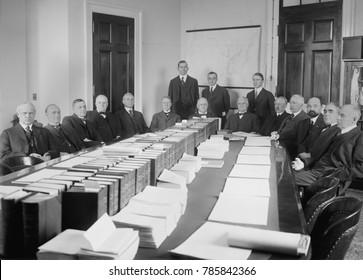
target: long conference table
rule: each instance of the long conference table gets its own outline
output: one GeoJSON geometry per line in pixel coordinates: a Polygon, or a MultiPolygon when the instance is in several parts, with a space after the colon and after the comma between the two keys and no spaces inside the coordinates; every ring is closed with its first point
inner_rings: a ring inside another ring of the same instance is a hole
{"type": "MultiPolygon", "coordinates": [[[[227,177],[236,162],[239,151],[243,148],[244,141],[230,141],[229,150],[224,156],[224,163],[223,167],[219,169],[211,168],[202,168],[196,175],[195,179],[188,186],[188,194],[186,211],[181,217],[176,228],[172,233],[162,244],[158,249],[140,248],[137,253],[135,259],[141,260],[180,259],[194,259],[186,256],[178,256],[168,252],[180,245],[202,225],[206,222],[224,186],[227,177]]],[[[269,179],[271,196],[269,206],[267,226],[252,226],[254,227],[285,232],[307,234],[305,218],[302,209],[289,157],[284,148],[273,143],[270,154],[271,164],[270,175],[269,179]]],[[[0,185],[8,185],[15,179],[25,175],[55,164],[72,157],[75,155],[69,155],[60,159],[56,159],[1,177],[0,178],[0,185]]],[[[306,257],[302,257],[273,253],[269,253],[253,250],[249,258],[254,260],[279,259],[308,259],[310,256],[310,251],[306,257]]]]}

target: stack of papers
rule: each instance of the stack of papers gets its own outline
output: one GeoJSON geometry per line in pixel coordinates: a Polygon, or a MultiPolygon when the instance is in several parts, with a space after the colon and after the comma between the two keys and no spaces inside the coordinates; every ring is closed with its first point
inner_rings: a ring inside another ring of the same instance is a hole
{"type": "Polygon", "coordinates": [[[201,157],[197,156],[192,156],[185,153],[184,153],[182,158],[179,161],[179,163],[184,163],[190,165],[192,165],[194,167],[194,171],[198,173],[202,166],[202,161],[201,157]]]}
{"type": "Polygon", "coordinates": [[[185,179],[187,184],[189,184],[194,180],[195,176],[195,165],[191,164],[188,164],[188,162],[179,161],[179,163],[175,164],[170,170],[174,172],[179,175],[183,176],[185,179]]]}
{"type": "Polygon", "coordinates": [[[158,178],[157,187],[167,188],[183,190],[187,194],[188,190],[186,186],[186,178],[172,171],[167,170],[165,168],[158,178]]]}
{"type": "Polygon", "coordinates": [[[223,191],[224,194],[237,197],[250,196],[259,196],[270,197],[270,192],[269,181],[266,179],[254,179],[246,178],[228,177],[225,184],[223,191]]]}
{"type": "Polygon", "coordinates": [[[232,169],[228,177],[252,178],[257,178],[268,179],[270,174],[270,166],[266,165],[254,165],[240,164],[236,164],[232,169]]]}
{"type": "Polygon", "coordinates": [[[244,164],[263,165],[271,165],[270,156],[268,155],[255,155],[243,154],[239,154],[237,160],[236,164],[244,164]]]}
{"type": "Polygon", "coordinates": [[[243,146],[239,154],[250,155],[270,155],[270,147],[259,147],[247,146],[243,146]]]}
{"type": "Polygon", "coordinates": [[[262,147],[270,147],[271,145],[271,141],[270,137],[247,137],[246,142],[245,140],[244,146],[262,147]]]}
{"type": "Polygon", "coordinates": [[[66,171],[63,169],[56,169],[46,168],[31,174],[23,177],[14,181],[14,183],[23,184],[29,184],[37,181],[44,178],[50,178],[57,175],[64,173],[66,171]]]}
{"type": "Polygon", "coordinates": [[[129,228],[121,229],[116,227],[108,215],[104,214],[101,218],[90,227],[84,234],[86,242],[81,248],[78,254],[79,259],[125,259],[132,259],[135,257],[139,244],[139,237],[138,232],[129,228]]]}
{"type": "Polygon", "coordinates": [[[228,246],[228,240],[227,238],[228,234],[234,227],[233,225],[229,225],[218,223],[210,222],[206,222],[184,242],[179,246],[170,252],[180,255],[184,255],[189,256],[200,259],[217,260],[244,260],[248,258],[251,253],[251,250],[231,247],[228,246]]]}
{"type": "Polygon", "coordinates": [[[237,196],[221,193],[207,221],[213,221],[231,224],[240,225],[244,224],[259,225],[267,225],[269,198],[267,197],[256,197],[252,196],[238,197],[237,196]]]}
{"type": "Polygon", "coordinates": [[[221,159],[223,158],[225,151],[226,153],[229,149],[229,142],[225,140],[222,140],[214,138],[209,140],[208,140],[200,144],[197,149],[198,151],[198,156],[202,158],[221,159]]]}

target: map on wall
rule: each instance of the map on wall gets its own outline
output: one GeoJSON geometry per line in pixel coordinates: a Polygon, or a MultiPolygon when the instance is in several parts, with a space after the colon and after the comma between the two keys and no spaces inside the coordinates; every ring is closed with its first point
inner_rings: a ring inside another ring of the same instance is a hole
{"type": "Polygon", "coordinates": [[[199,85],[207,85],[207,74],[211,71],[218,73],[218,84],[227,87],[251,87],[252,83],[251,78],[253,74],[259,70],[260,44],[260,31],[261,27],[257,26],[251,27],[229,28],[217,29],[195,30],[187,31],[186,61],[188,62],[189,68],[188,74],[198,79],[199,85]]]}

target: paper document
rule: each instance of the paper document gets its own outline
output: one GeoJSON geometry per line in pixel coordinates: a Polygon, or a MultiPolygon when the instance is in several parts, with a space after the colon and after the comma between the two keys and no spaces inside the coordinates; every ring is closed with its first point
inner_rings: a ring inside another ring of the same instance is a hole
{"type": "Polygon", "coordinates": [[[244,145],[247,146],[264,147],[269,147],[271,146],[271,142],[270,137],[247,137],[247,138],[244,145]]]}
{"type": "Polygon", "coordinates": [[[53,166],[56,167],[69,168],[74,166],[77,165],[85,163],[92,160],[91,158],[87,157],[74,157],[74,158],[61,162],[53,166]]]}
{"type": "Polygon", "coordinates": [[[265,197],[254,197],[252,196],[238,197],[231,195],[225,195],[224,193],[220,193],[220,195],[207,221],[215,221],[219,222],[235,224],[239,225],[244,224],[263,225],[267,225],[268,210],[269,202],[269,198],[265,197]]]}
{"type": "Polygon", "coordinates": [[[247,146],[243,146],[239,154],[252,155],[270,155],[270,147],[257,147],[247,146]]]}
{"type": "Polygon", "coordinates": [[[227,238],[228,234],[235,226],[218,223],[210,222],[206,222],[196,231],[184,242],[180,246],[170,251],[173,253],[189,256],[201,259],[216,260],[246,260],[249,256],[252,250],[230,247],[228,246],[228,242],[227,238]]]}
{"type": "Polygon", "coordinates": [[[265,165],[271,165],[270,156],[268,155],[253,155],[239,154],[237,160],[236,164],[248,164],[265,165]]]}
{"type": "Polygon", "coordinates": [[[296,233],[291,233],[274,231],[270,230],[235,226],[228,234],[228,243],[230,246],[249,249],[254,249],[261,250],[269,252],[275,252],[294,255],[306,255],[308,251],[309,247],[310,240],[310,236],[296,233]]]}
{"type": "Polygon", "coordinates": [[[26,176],[14,181],[14,182],[19,183],[30,183],[35,182],[41,179],[46,178],[50,178],[57,175],[64,173],[66,171],[63,169],[50,169],[46,168],[26,176]]]}
{"type": "Polygon", "coordinates": [[[270,166],[266,165],[253,165],[239,164],[235,164],[229,175],[229,177],[251,178],[263,178],[267,179],[269,178],[270,170],[270,166]]]}
{"type": "Polygon", "coordinates": [[[248,196],[259,196],[270,197],[270,190],[269,183],[268,179],[256,179],[244,178],[228,177],[224,186],[223,193],[227,195],[233,195],[237,197],[248,196]]]}

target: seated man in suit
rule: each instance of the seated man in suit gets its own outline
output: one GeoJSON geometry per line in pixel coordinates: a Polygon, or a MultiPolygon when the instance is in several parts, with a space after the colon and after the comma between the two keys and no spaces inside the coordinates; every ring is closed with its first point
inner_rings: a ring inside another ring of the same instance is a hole
{"type": "Polygon", "coordinates": [[[101,136],[99,135],[97,131],[89,121],[85,119],[87,111],[85,101],[81,99],[77,99],[73,101],[73,109],[74,113],[72,116],[68,116],[64,117],[62,123],[65,128],[70,128],[77,133],[77,135],[87,148],[90,147],[103,144],[101,136]]]}
{"type": "Polygon", "coordinates": [[[227,113],[229,112],[230,106],[230,97],[227,89],[220,87],[217,83],[218,78],[217,73],[211,71],[208,75],[208,81],[209,87],[202,91],[202,97],[206,98],[208,102],[208,112],[212,117],[216,117],[221,118],[221,126],[224,127],[226,120],[227,113]]]}
{"type": "Polygon", "coordinates": [[[133,136],[136,134],[141,134],[149,132],[149,130],[146,124],[142,113],[133,109],[134,105],[134,97],[132,93],[125,93],[122,100],[124,106],[116,113],[116,117],[121,125],[122,138],[128,138],[133,136]]]}
{"type": "Polygon", "coordinates": [[[108,102],[108,98],[104,95],[97,95],[95,102],[96,109],[92,111],[87,112],[86,118],[93,126],[101,137],[104,142],[109,142],[115,140],[120,139],[121,133],[118,123],[115,116],[111,113],[107,112],[108,102]]]}
{"type": "Polygon", "coordinates": [[[197,112],[189,116],[189,119],[204,119],[210,117],[212,117],[212,114],[208,112],[208,102],[206,98],[202,97],[198,99],[197,106],[197,112]]]}
{"type": "Polygon", "coordinates": [[[341,130],[341,135],[337,136],[334,141],[330,146],[326,153],[314,164],[312,169],[296,173],[295,175],[297,185],[304,187],[309,186],[314,182],[315,182],[321,173],[331,169],[339,171],[338,177],[341,182],[351,181],[356,178],[363,178],[363,132],[357,127],[357,123],[361,115],[360,109],[356,105],[348,104],[350,105],[345,105],[341,108],[338,119],[338,126],[341,130]]]}
{"type": "Polygon", "coordinates": [[[243,131],[241,132],[251,133],[251,132],[255,133],[259,133],[260,129],[259,121],[258,117],[254,114],[250,112],[247,111],[249,106],[248,99],[245,97],[239,97],[237,101],[238,111],[238,113],[231,115],[227,120],[226,124],[224,128],[225,130],[229,130],[232,132],[243,131]]]}
{"type": "Polygon", "coordinates": [[[150,131],[153,132],[164,130],[169,127],[175,125],[175,123],[180,122],[181,122],[180,116],[176,114],[172,113],[170,109],[172,105],[171,100],[169,96],[164,96],[162,100],[162,111],[153,115],[153,116],[150,127],[150,131]]]}
{"type": "Polygon", "coordinates": [[[310,150],[317,138],[321,132],[326,126],[323,115],[321,113],[322,108],[320,99],[316,97],[309,98],[307,105],[307,113],[310,118],[304,120],[299,123],[298,130],[297,145],[298,143],[298,155],[300,158],[304,158],[308,155],[305,154],[310,150]]]}
{"type": "Polygon", "coordinates": [[[273,94],[269,91],[263,88],[264,76],[260,73],[255,73],[252,78],[254,90],[248,93],[247,97],[249,104],[248,111],[252,113],[256,114],[259,119],[260,125],[263,126],[265,121],[267,117],[274,115],[275,111],[274,103],[275,99],[273,94]]]}
{"type": "Polygon", "coordinates": [[[272,131],[277,131],[286,117],[290,116],[290,114],[285,111],[288,102],[286,98],[282,96],[278,96],[274,102],[275,112],[273,115],[267,116],[265,121],[262,127],[261,128],[260,134],[264,136],[270,136],[272,131]]]}
{"type": "Polygon", "coordinates": [[[290,109],[292,113],[289,117],[285,118],[280,127],[277,131],[273,131],[271,134],[271,140],[278,140],[283,143],[285,147],[289,153],[291,159],[295,158],[297,154],[297,150],[298,146],[297,147],[298,127],[299,123],[303,120],[310,117],[303,111],[304,99],[301,95],[294,94],[290,99],[290,109]]]}
{"type": "Polygon", "coordinates": [[[325,107],[323,116],[326,127],[321,132],[307,153],[304,153],[304,156],[300,158],[300,154],[292,163],[294,170],[300,170],[304,168],[306,169],[311,166],[320,159],[323,154],[327,151],[331,144],[340,133],[340,129],[337,125],[337,121],[339,113],[339,108],[333,103],[328,103],[325,107]]]}
{"type": "Polygon", "coordinates": [[[18,106],[16,110],[19,118],[19,123],[14,126],[3,131],[0,137],[0,155],[2,159],[14,156],[24,156],[26,155],[33,156],[48,160],[59,156],[55,146],[53,145],[49,131],[47,129],[33,125],[36,112],[36,108],[32,103],[26,102],[18,106]]]}
{"type": "Polygon", "coordinates": [[[48,120],[48,125],[44,127],[50,132],[51,138],[51,142],[55,145],[56,149],[60,154],[65,153],[65,154],[72,153],[79,151],[85,148],[84,144],[79,138],[76,133],[72,128],[63,126],[60,122],[61,122],[61,112],[59,107],[55,104],[51,104],[46,107],[45,113],[48,120]]]}

